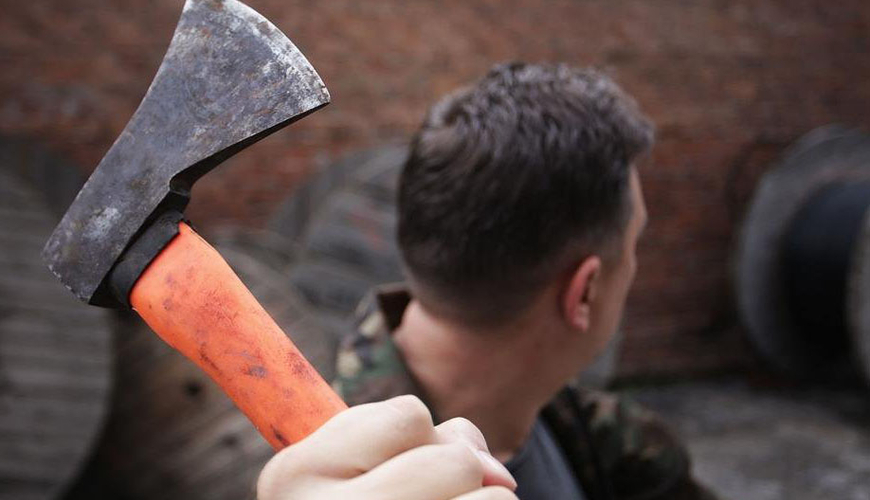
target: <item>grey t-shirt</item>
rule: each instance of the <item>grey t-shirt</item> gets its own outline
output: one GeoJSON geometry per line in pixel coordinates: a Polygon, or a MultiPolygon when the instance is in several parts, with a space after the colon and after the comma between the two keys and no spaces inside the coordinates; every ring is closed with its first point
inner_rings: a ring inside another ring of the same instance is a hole
{"type": "Polygon", "coordinates": [[[513,475],[518,484],[516,492],[517,496],[520,500],[584,500],[585,497],[574,475],[571,471],[566,458],[556,442],[551,432],[542,420],[538,419],[535,423],[529,438],[518,454],[505,465],[513,475]]]}

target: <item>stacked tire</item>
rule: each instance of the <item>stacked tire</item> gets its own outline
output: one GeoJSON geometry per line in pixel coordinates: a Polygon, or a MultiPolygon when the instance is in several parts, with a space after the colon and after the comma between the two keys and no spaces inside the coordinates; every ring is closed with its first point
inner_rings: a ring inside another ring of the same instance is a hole
{"type": "Polygon", "coordinates": [[[63,210],[78,190],[81,181],[75,168],[60,161],[46,150],[35,145],[7,139],[0,139],[0,497],[19,500],[46,500],[59,498],[70,486],[84,466],[97,440],[108,409],[112,378],[111,319],[106,311],[85,306],[76,300],[47,269],[40,256],[42,247],[57,223],[63,210]]]}
{"type": "Polygon", "coordinates": [[[739,240],[736,275],[738,305],[750,339],[761,355],[775,367],[798,377],[814,380],[847,381],[859,375],[870,383],[870,135],[863,131],[835,125],[820,128],[804,136],[787,151],[780,162],[763,177],[755,193],[739,240]]]}

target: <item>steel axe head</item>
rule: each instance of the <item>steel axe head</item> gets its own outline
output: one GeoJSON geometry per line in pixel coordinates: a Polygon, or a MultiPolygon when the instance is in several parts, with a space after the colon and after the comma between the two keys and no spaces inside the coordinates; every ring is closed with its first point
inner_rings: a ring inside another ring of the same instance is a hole
{"type": "Polygon", "coordinates": [[[192,183],[228,157],[329,102],[327,89],[314,69],[292,42],[263,16],[237,0],[187,0],[167,53],[138,109],[75,199],[42,251],[49,267],[77,297],[92,304],[105,305],[110,302],[103,282],[122,253],[150,221],[166,210],[183,210],[188,202],[192,183]]]}

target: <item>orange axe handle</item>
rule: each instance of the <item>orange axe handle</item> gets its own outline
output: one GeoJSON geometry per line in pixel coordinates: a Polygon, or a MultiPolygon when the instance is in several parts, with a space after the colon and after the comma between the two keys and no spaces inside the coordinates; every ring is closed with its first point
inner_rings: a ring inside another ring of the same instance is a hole
{"type": "Polygon", "coordinates": [[[179,233],[148,266],[131,291],[130,301],[134,309],[161,338],[199,366],[217,382],[276,450],[301,440],[334,415],[347,407],[262,307],[217,251],[182,221],[179,233]]]}

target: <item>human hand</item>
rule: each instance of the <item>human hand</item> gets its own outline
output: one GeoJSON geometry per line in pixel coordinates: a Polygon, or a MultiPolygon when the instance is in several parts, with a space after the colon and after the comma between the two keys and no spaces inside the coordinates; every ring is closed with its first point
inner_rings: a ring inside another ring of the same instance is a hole
{"type": "Polygon", "coordinates": [[[331,500],[340,499],[373,500],[517,500],[512,491],[517,485],[507,469],[489,454],[484,437],[470,421],[459,418],[434,426],[429,411],[419,399],[413,396],[402,396],[383,402],[356,406],[337,415],[305,439],[279,452],[267,464],[261,473],[257,487],[259,500],[331,500]]]}

